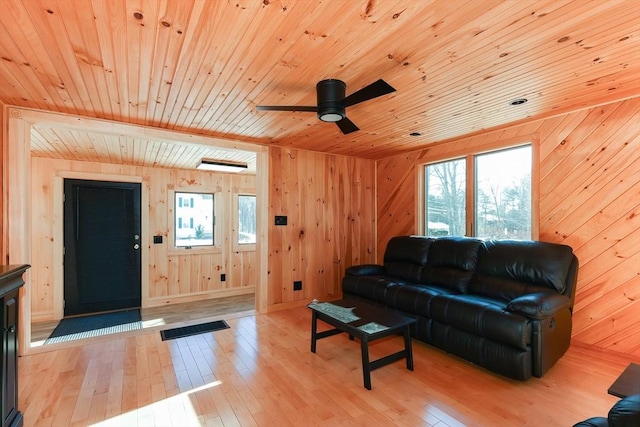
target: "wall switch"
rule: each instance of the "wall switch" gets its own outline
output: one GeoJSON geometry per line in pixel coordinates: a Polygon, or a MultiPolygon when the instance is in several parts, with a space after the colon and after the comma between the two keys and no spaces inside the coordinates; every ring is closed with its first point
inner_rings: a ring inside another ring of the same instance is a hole
{"type": "Polygon", "coordinates": [[[161,235],[156,235],[158,236],[153,236],[153,243],[155,244],[159,244],[163,243],[163,236],[161,235]]]}
{"type": "Polygon", "coordinates": [[[225,282],[226,280],[226,274],[221,274],[220,276],[220,280],[221,282],[225,282]]]}
{"type": "Polygon", "coordinates": [[[287,216],[283,216],[277,215],[275,217],[275,225],[278,226],[282,226],[287,225],[287,216]]]}
{"type": "Polygon", "coordinates": [[[294,281],[293,284],[293,290],[296,291],[302,290],[302,281],[294,281]]]}

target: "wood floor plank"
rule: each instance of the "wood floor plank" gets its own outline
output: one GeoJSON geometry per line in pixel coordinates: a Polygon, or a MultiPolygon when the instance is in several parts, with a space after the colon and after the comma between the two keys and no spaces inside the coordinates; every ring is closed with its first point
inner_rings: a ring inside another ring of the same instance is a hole
{"type": "MultiPolygon", "coordinates": [[[[228,319],[229,329],[162,342],[158,332],[139,330],[137,335],[123,337],[117,335],[94,342],[21,357],[19,367],[20,408],[24,411],[25,426],[95,425],[162,426],[311,426],[319,425],[434,426],[442,427],[499,425],[510,426],[569,425],[592,416],[605,415],[617,399],[605,391],[630,362],[640,362],[637,357],[576,345],[543,377],[522,382],[503,378],[430,346],[414,341],[414,371],[409,371],[401,361],[371,372],[373,391],[363,388],[359,345],[344,334],[321,340],[316,354],[309,352],[310,312],[305,307],[266,314],[254,314],[228,319]]],[[[400,336],[371,342],[371,357],[376,358],[397,350],[403,345],[400,336]]]]}

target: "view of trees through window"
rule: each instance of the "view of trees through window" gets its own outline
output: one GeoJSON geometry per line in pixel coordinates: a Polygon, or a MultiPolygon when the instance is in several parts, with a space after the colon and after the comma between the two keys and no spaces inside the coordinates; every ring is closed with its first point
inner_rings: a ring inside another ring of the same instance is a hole
{"type": "Polygon", "coordinates": [[[426,192],[426,221],[425,228],[427,236],[444,236],[448,235],[461,236],[466,235],[466,192],[465,188],[466,166],[465,159],[458,159],[425,166],[426,192]]]}
{"type": "Polygon", "coordinates": [[[238,244],[256,244],[256,195],[239,195],[238,198],[238,244]]]}
{"type": "Polygon", "coordinates": [[[214,242],[214,195],[209,193],[199,193],[175,192],[174,214],[175,218],[175,238],[174,247],[213,246],[214,242]]]}
{"type": "Polygon", "coordinates": [[[531,239],[531,146],[525,146],[476,156],[475,161],[476,174],[475,221],[476,236],[490,238],[531,239]]]}
{"type": "Polygon", "coordinates": [[[481,154],[474,156],[475,177],[473,189],[466,189],[467,177],[466,158],[425,165],[425,234],[431,236],[462,236],[467,234],[466,229],[467,215],[472,214],[474,227],[473,234],[481,238],[520,239],[531,239],[531,180],[532,154],[530,145],[481,154]],[[475,203],[474,212],[466,213],[466,201],[468,190],[473,192],[475,203]]]}

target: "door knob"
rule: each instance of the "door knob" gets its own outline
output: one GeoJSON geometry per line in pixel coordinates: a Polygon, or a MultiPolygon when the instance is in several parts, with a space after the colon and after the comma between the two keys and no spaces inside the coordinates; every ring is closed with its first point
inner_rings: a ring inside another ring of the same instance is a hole
{"type": "Polygon", "coordinates": [[[137,242],[136,244],[134,244],[133,248],[137,250],[138,248],[139,250],[140,246],[137,242]]]}

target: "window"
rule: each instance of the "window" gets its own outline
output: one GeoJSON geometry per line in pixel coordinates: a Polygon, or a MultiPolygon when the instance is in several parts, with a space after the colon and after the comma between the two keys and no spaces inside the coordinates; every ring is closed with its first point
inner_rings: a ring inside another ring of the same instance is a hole
{"type": "Polygon", "coordinates": [[[475,156],[475,235],[485,238],[504,239],[531,239],[531,146],[525,146],[475,156]]]}
{"type": "Polygon", "coordinates": [[[237,244],[256,244],[256,195],[238,195],[238,231],[237,244]]]}
{"type": "Polygon", "coordinates": [[[425,208],[426,213],[425,234],[429,236],[437,236],[454,235],[461,236],[465,234],[466,214],[465,181],[466,167],[464,158],[425,166],[425,208]]]}
{"type": "Polygon", "coordinates": [[[189,248],[193,246],[214,246],[214,195],[210,193],[193,193],[175,192],[174,211],[175,224],[174,237],[174,245],[176,248],[180,247],[189,248]]]}
{"type": "Polygon", "coordinates": [[[424,170],[424,221],[422,225],[425,235],[436,237],[448,235],[456,236],[471,235],[483,238],[508,239],[532,239],[532,233],[532,152],[531,144],[489,152],[470,155],[463,158],[425,165],[424,170]],[[469,200],[473,201],[470,207],[469,200]]]}

